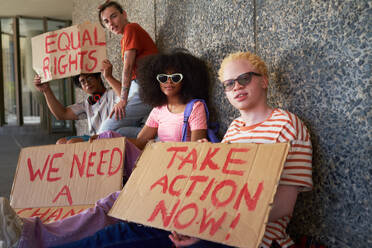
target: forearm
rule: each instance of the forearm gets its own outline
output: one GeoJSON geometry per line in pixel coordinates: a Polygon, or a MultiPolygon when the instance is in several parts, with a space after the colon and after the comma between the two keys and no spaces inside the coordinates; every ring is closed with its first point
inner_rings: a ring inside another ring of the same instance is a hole
{"type": "Polygon", "coordinates": [[[121,95],[121,82],[112,76],[105,78],[106,80],[107,81],[114,91],[116,95],[120,97],[121,95]]]}
{"type": "Polygon", "coordinates": [[[66,107],[61,104],[55,96],[51,89],[47,91],[43,93],[44,95],[49,109],[56,118],[56,119],[61,120],[65,120],[66,107]]]}
{"type": "Polygon", "coordinates": [[[198,129],[200,130],[195,130],[191,131],[191,137],[190,141],[192,141],[192,142],[200,140],[204,138],[207,138],[207,130],[205,129],[198,129]]]}
{"type": "Polygon", "coordinates": [[[121,90],[120,95],[121,99],[126,101],[127,100],[129,91],[131,84],[132,71],[133,69],[131,65],[128,65],[124,64],[122,75],[122,79],[121,90]]]}
{"type": "Polygon", "coordinates": [[[270,222],[276,221],[278,219],[284,216],[287,216],[292,214],[294,209],[297,198],[298,192],[298,188],[297,186],[293,186],[279,185],[274,199],[274,203],[270,212],[269,219],[270,222]]]}
{"type": "Polygon", "coordinates": [[[125,101],[127,101],[129,91],[131,84],[132,77],[132,73],[134,69],[136,56],[136,51],[134,50],[127,50],[129,51],[125,51],[124,55],[123,64],[121,92],[121,99],[125,101]]]}
{"type": "Polygon", "coordinates": [[[146,125],[142,128],[142,129],[137,136],[137,138],[129,138],[127,139],[135,145],[141,150],[143,150],[147,143],[151,140],[155,138],[157,134],[157,128],[150,127],[146,125]]]}

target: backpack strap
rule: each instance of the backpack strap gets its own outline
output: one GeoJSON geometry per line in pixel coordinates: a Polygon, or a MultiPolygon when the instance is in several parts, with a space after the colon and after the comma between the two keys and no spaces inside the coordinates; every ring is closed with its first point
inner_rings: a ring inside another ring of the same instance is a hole
{"type": "Polygon", "coordinates": [[[209,116],[209,112],[205,102],[203,99],[193,99],[187,103],[184,113],[184,120],[182,130],[182,142],[186,142],[187,134],[188,120],[191,114],[193,107],[194,103],[198,101],[202,102],[204,104],[204,108],[206,113],[207,126],[208,124],[209,116]]]}

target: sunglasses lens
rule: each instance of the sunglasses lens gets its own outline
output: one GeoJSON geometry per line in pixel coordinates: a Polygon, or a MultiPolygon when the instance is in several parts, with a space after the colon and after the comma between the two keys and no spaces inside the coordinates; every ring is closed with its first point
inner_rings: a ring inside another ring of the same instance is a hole
{"type": "Polygon", "coordinates": [[[254,74],[256,76],[260,76],[262,75],[254,72],[248,72],[243,74],[242,74],[239,76],[234,80],[233,79],[224,81],[223,84],[225,91],[229,91],[233,90],[234,86],[235,86],[235,82],[238,82],[239,85],[244,86],[248,85],[251,81],[254,74]]]}
{"type": "Polygon", "coordinates": [[[173,82],[176,83],[180,82],[182,78],[181,79],[181,75],[177,74],[176,75],[172,75],[172,77],[171,77],[173,82]]]}
{"type": "Polygon", "coordinates": [[[166,75],[158,75],[157,77],[158,81],[162,83],[166,83],[168,78],[166,75]]]}
{"type": "Polygon", "coordinates": [[[251,73],[247,73],[245,74],[244,74],[237,78],[236,80],[240,85],[244,86],[250,83],[250,82],[252,78],[252,74],[251,73]]]}
{"type": "Polygon", "coordinates": [[[223,84],[225,91],[229,91],[232,90],[235,84],[235,81],[233,80],[227,80],[229,81],[225,81],[223,84]]]}

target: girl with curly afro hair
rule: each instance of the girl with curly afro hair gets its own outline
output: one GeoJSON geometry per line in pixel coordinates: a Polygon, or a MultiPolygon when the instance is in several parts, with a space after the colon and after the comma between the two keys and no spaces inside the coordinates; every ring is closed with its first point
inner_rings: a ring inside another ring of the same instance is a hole
{"type": "MultiPolygon", "coordinates": [[[[152,106],[153,108],[147,120],[145,125],[138,135],[136,139],[128,139],[142,150],[148,141],[157,137],[161,141],[181,141],[184,112],[186,106],[189,101],[193,99],[203,99],[207,101],[208,97],[208,91],[210,79],[208,69],[204,61],[190,54],[187,50],[181,49],[177,49],[167,53],[163,53],[147,56],[139,62],[137,78],[139,86],[139,95],[143,102],[152,106]]],[[[187,141],[195,141],[206,137],[207,131],[207,122],[206,115],[203,103],[197,101],[194,105],[189,120],[187,141]]]]}
{"type": "MultiPolygon", "coordinates": [[[[138,135],[137,139],[129,138],[125,150],[125,167],[126,175],[130,175],[136,160],[140,153],[131,142],[142,149],[150,139],[157,137],[161,141],[181,141],[184,112],[187,103],[192,99],[207,99],[209,82],[208,68],[204,62],[185,51],[177,50],[173,52],[146,57],[140,64],[137,78],[140,86],[140,95],[145,102],[154,107],[149,116],[145,125],[138,135]]],[[[115,220],[107,215],[108,210],[112,207],[121,192],[117,191],[106,197],[99,200],[93,209],[52,224],[42,224],[39,218],[19,218],[6,200],[0,198],[0,208],[5,209],[5,213],[17,221],[17,225],[7,221],[13,226],[6,226],[6,229],[19,234],[14,239],[14,243],[26,240],[41,247],[57,246],[62,247],[98,247],[114,245],[120,242],[125,243],[128,238],[128,227],[132,228],[131,223],[115,220]],[[22,222],[26,220],[28,224],[23,226],[22,222]],[[34,233],[42,233],[42,235],[30,235],[34,233]],[[88,225],[94,221],[95,225],[88,225]],[[94,236],[88,236],[94,232],[94,236]]],[[[205,138],[207,133],[207,122],[204,104],[199,101],[194,103],[188,123],[189,133],[188,141],[194,141],[205,138]]],[[[143,226],[133,225],[137,233],[146,235],[141,237],[138,242],[146,241],[143,237],[152,238],[155,231],[161,238],[160,242],[154,239],[155,247],[173,247],[172,241],[168,238],[169,232],[157,229],[147,229],[143,226]]],[[[108,138],[121,136],[120,134],[110,131],[106,131],[95,138],[108,138]]],[[[173,232],[170,237],[179,239],[184,237],[173,232]]],[[[130,242],[135,245],[136,241],[131,238],[130,242]]],[[[0,213],[0,224],[2,219],[0,213]]]]}

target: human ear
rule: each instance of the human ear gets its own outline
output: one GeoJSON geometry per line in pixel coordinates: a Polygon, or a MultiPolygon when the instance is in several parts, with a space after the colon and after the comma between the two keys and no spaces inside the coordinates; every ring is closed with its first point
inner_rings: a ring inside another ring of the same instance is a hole
{"type": "Polygon", "coordinates": [[[126,11],[123,10],[122,14],[123,14],[124,19],[127,20],[127,15],[126,11]]]}
{"type": "Polygon", "coordinates": [[[269,80],[268,79],[266,76],[263,76],[261,82],[262,87],[265,89],[269,88],[268,87],[269,80]]]}

